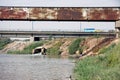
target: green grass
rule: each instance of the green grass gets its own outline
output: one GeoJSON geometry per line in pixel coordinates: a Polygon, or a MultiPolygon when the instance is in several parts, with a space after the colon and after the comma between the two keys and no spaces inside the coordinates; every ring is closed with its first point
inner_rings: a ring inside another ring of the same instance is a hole
{"type": "Polygon", "coordinates": [[[25,50],[19,51],[20,50],[12,51],[8,51],[8,54],[32,54],[32,50],[37,47],[40,46],[41,46],[47,41],[41,41],[37,42],[34,42],[28,46],[23,49],[25,50]]]}
{"type": "Polygon", "coordinates": [[[62,52],[59,50],[61,45],[62,45],[62,42],[60,41],[58,42],[51,47],[52,48],[47,49],[47,53],[48,55],[57,56],[62,52]]]}
{"type": "Polygon", "coordinates": [[[84,40],[82,38],[78,38],[72,42],[68,49],[69,49],[69,53],[71,54],[75,54],[75,53],[77,50],[82,51],[82,46],[80,49],[80,43],[84,40]]]}
{"type": "Polygon", "coordinates": [[[77,62],[74,70],[75,75],[74,75],[76,79],[77,80],[120,80],[120,57],[119,59],[120,55],[120,42],[118,45],[114,46],[113,45],[107,48],[102,53],[97,56],[94,56],[88,57],[84,59],[77,62]]]}
{"type": "Polygon", "coordinates": [[[6,38],[1,38],[0,41],[0,50],[2,50],[5,46],[6,45],[11,42],[12,42],[10,39],[6,38]]]}
{"type": "Polygon", "coordinates": [[[114,44],[110,45],[110,46],[106,48],[107,47],[103,47],[101,50],[100,48],[99,54],[107,53],[108,51],[115,47],[116,44],[114,44]]]}

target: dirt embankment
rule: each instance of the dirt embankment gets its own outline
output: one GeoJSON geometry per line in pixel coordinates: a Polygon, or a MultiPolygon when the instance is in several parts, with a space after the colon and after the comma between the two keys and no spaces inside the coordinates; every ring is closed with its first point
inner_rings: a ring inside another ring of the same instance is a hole
{"type": "Polygon", "coordinates": [[[59,38],[61,39],[57,39],[50,41],[42,46],[43,47],[45,47],[47,49],[52,47],[57,43],[61,42],[62,44],[59,49],[60,52],[61,50],[61,56],[68,56],[69,54],[68,48],[72,42],[72,41],[76,39],[74,38],[59,38]]]}
{"type": "Polygon", "coordinates": [[[7,53],[9,51],[21,50],[20,51],[22,50],[31,43],[28,41],[15,41],[11,43],[6,45],[4,49],[0,51],[3,53],[7,53]]]}
{"type": "MultiPolygon", "coordinates": [[[[105,46],[109,45],[110,44],[114,41],[116,40],[113,38],[109,38],[101,37],[97,38],[93,37],[88,37],[90,38],[85,38],[85,40],[79,45],[83,47],[84,47],[83,50],[82,55],[86,57],[87,56],[92,55],[96,55],[100,49],[104,47],[105,46]]],[[[61,56],[68,56],[69,55],[69,51],[68,48],[71,44],[76,38],[60,38],[62,39],[57,39],[50,41],[42,46],[43,47],[47,48],[47,49],[53,46],[55,46],[53,45],[59,42],[62,42],[62,44],[59,49],[61,52],[61,56]]],[[[79,56],[80,55],[79,51],[76,51],[76,55],[79,56]]]]}
{"type": "Polygon", "coordinates": [[[83,51],[83,57],[88,57],[86,56],[94,55],[98,54],[99,50],[104,47],[106,47],[114,43],[118,43],[116,42],[120,41],[114,38],[108,38],[102,37],[98,38],[94,38],[90,37],[92,38],[88,38],[84,41],[83,46],[85,46],[85,49],[83,51]]]}
{"type": "MultiPolygon", "coordinates": [[[[107,46],[113,43],[116,43],[120,40],[118,40],[111,38],[99,37],[101,38],[89,37],[90,38],[85,38],[85,39],[82,43],[81,41],[80,48],[81,46],[85,48],[83,48],[82,56],[87,57],[85,56],[94,55],[98,53],[96,52],[100,51],[98,50],[105,46],[107,46]]],[[[40,47],[45,47],[47,49],[52,47],[57,43],[61,42],[62,43],[60,47],[59,46],[59,51],[61,51],[61,56],[68,56],[69,54],[69,49],[68,49],[71,44],[76,38],[61,38],[57,39],[51,40],[46,43],[42,46],[40,47]]],[[[7,45],[6,46],[2,51],[2,52],[6,53],[7,51],[22,50],[27,46],[30,44],[32,44],[28,41],[29,42],[23,41],[15,41],[7,45]]],[[[80,55],[80,53],[78,49],[76,52],[76,55],[80,55]]]]}

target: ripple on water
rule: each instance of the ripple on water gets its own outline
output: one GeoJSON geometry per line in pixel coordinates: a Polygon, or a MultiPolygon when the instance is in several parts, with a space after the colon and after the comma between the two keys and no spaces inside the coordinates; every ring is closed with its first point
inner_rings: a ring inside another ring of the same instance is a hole
{"type": "Polygon", "coordinates": [[[65,80],[72,74],[73,66],[74,68],[74,63],[72,63],[72,61],[68,59],[52,58],[43,57],[39,56],[23,55],[8,55],[0,54],[0,80],[65,80]]]}

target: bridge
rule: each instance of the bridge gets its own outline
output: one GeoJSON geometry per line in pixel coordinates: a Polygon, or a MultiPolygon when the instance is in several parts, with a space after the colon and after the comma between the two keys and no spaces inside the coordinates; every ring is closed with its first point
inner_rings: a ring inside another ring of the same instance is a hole
{"type": "Polygon", "coordinates": [[[100,36],[111,37],[115,37],[115,33],[113,32],[78,32],[66,31],[68,32],[62,31],[0,31],[0,37],[17,37],[21,38],[19,37],[23,38],[28,37],[29,38],[30,36],[31,40],[32,41],[36,41],[41,39],[39,38],[48,38],[53,37],[51,38],[65,37],[79,37],[94,36],[100,36]]]}
{"type": "MultiPolygon", "coordinates": [[[[5,6],[0,6],[0,20],[4,20],[17,21],[17,20],[19,21],[23,20],[21,21],[99,21],[112,21],[116,22],[116,24],[115,28],[117,33],[117,37],[119,37],[118,33],[120,32],[120,7],[17,7],[19,6],[15,7],[5,6]]],[[[99,34],[102,35],[114,35],[115,33],[97,32],[93,33],[75,32],[65,32],[63,31],[59,32],[51,31],[53,32],[47,31],[49,32],[31,31],[0,31],[0,35],[1,37],[6,36],[21,37],[25,37],[23,36],[29,37],[33,36],[34,37],[46,37],[50,36],[59,37],[57,36],[61,37],[68,36],[66,37],[75,36],[87,36],[99,34]]]]}
{"type": "Polygon", "coordinates": [[[35,21],[33,20],[41,21],[45,20],[46,21],[67,21],[65,20],[70,21],[70,20],[73,21],[95,21],[93,20],[98,21],[116,21],[120,19],[120,8],[118,7],[13,7],[5,6],[1,6],[0,9],[0,20],[31,20],[35,21]]]}

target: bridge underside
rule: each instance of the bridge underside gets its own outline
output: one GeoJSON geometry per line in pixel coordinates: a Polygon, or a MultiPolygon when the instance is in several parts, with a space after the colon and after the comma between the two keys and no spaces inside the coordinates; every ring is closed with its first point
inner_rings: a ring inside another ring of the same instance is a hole
{"type": "Polygon", "coordinates": [[[110,33],[106,32],[68,32],[54,31],[38,31],[40,32],[36,31],[38,32],[34,31],[0,31],[0,37],[11,37],[15,38],[16,37],[23,38],[27,37],[25,38],[30,38],[31,42],[36,41],[38,41],[42,39],[50,39],[55,38],[70,37],[81,37],[96,36],[100,36],[111,37],[115,37],[115,33],[111,33],[110,31],[110,33]]]}
{"type": "Polygon", "coordinates": [[[66,21],[64,20],[70,21],[70,20],[74,21],[78,20],[78,21],[82,20],[83,21],[109,21],[113,20],[115,21],[120,19],[120,8],[105,7],[103,8],[97,7],[99,8],[92,7],[94,8],[90,7],[88,8],[82,7],[84,8],[80,7],[0,7],[0,20],[38,20],[38,21],[40,20],[44,21],[42,20],[50,21],[48,20],[62,21],[60,20],[66,21]]]}
{"type": "MultiPolygon", "coordinates": [[[[33,20],[40,21],[117,21],[116,24],[115,29],[116,27],[117,37],[120,35],[118,34],[120,31],[120,7],[96,7],[98,8],[93,7],[89,8],[91,7],[82,7],[84,8],[80,7],[6,7],[1,6],[0,9],[0,20],[11,20],[9,21],[16,20],[20,20],[35,21],[33,20]]],[[[17,33],[14,35],[17,36],[17,33]]],[[[78,36],[77,33],[76,35],[78,36]]],[[[38,39],[37,37],[36,40],[38,39]]],[[[3,36],[2,34],[1,36],[3,36]]]]}

